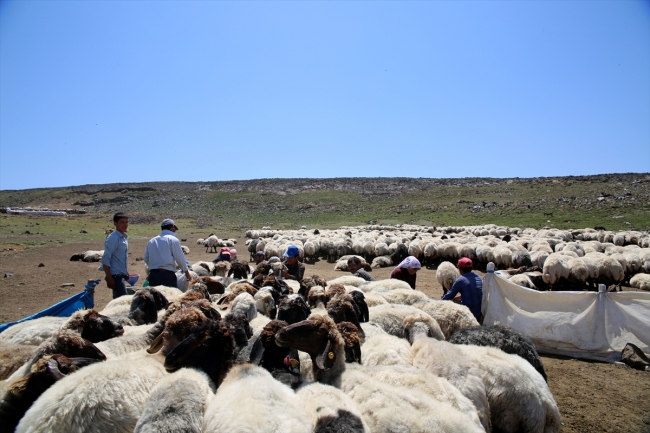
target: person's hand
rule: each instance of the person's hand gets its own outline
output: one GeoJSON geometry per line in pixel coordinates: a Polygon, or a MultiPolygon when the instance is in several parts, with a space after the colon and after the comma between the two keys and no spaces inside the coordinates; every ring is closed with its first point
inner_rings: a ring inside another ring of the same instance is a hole
{"type": "Polygon", "coordinates": [[[189,270],[186,270],[185,272],[185,276],[188,282],[192,280],[191,274],[190,274],[189,270]]]}
{"type": "Polygon", "coordinates": [[[281,272],[281,276],[284,278],[290,278],[290,275],[287,271],[283,270],[281,272]]]}
{"type": "Polygon", "coordinates": [[[108,276],[105,278],[108,288],[113,289],[115,288],[115,283],[114,279],[111,274],[111,276],[108,276]]]}

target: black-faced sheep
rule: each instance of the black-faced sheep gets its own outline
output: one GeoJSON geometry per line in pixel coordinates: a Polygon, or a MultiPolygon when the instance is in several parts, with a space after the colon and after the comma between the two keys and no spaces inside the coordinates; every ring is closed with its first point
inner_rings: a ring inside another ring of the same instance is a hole
{"type": "Polygon", "coordinates": [[[275,379],[294,389],[302,383],[300,375],[300,362],[299,355],[296,350],[290,347],[281,347],[276,344],[275,339],[275,334],[281,329],[289,325],[287,322],[280,320],[272,320],[263,329],[250,354],[250,362],[255,365],[259,365],[269,371],[275,379]]]}
{"type": "Polygon", "coordinates": [[[300,296],[292,298],[284,296],[280,298],[277,316],[277,319],[287,322],[289,324],[294,324],[308,318],[311,312],[310,308],[300,296]]]}

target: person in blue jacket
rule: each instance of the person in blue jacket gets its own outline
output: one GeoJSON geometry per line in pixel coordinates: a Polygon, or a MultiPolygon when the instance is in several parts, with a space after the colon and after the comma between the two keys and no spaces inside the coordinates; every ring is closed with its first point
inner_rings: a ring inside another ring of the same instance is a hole
{"type": "Polygon", "coordinates": [[[442,300],[453,300],[460,292],[460,299],[459,303],[467,306],[480,324],[482,322],[481,307],[483,293],[482,290],[482,278],[472,271],[473,263],[471,259],[464,257],[459,259],[457,266],[461,275],[456,279],[451,288],[442,298],[442,300]]]}

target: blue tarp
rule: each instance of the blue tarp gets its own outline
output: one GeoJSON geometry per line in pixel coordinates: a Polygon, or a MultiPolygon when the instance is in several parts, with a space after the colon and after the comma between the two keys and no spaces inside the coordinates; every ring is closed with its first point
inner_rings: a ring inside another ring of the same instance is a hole
{"type": "Polygon", "coordinates": [[[94,300],[92,296],[94,290],[88,290],[88,286],[85,291],[72,296],[46,309],[25,318],[12,322],[0,325],[0,333],[14,325],[25,321],[47,316],[65,317],[70,316],[77,311],[85,308],[89,309],[94,307],[94,300]]]}

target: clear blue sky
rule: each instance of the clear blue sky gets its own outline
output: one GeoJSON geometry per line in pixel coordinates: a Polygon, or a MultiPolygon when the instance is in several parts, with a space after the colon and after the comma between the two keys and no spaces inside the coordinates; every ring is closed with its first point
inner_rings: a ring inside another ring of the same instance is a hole
{"type": "Polygon", "coordinates": [[[0,1],[0,190],[102,183],[154,181],[203,181],[284,177],[517,177],[578,175],[623,172],[650,172],[650,2],[646,0],[587,1],[509,1],[327,2],[109,1],[0,1]]]}

